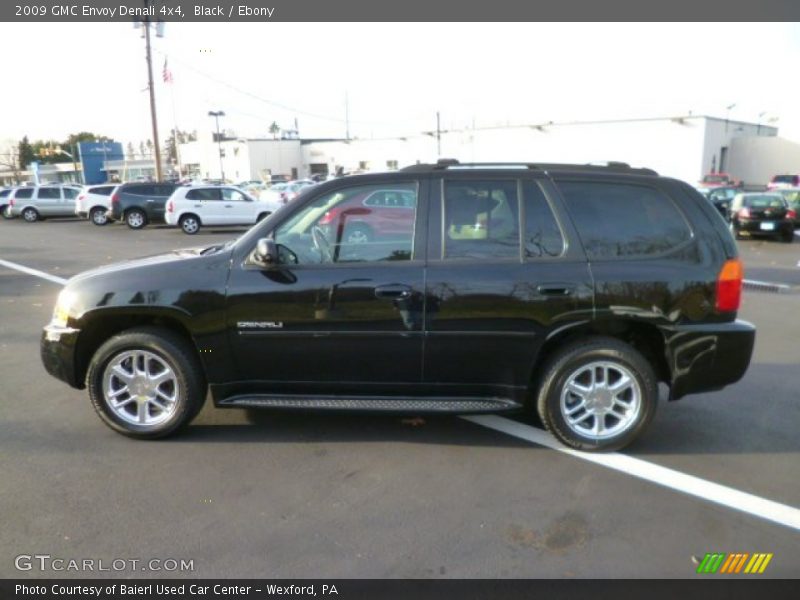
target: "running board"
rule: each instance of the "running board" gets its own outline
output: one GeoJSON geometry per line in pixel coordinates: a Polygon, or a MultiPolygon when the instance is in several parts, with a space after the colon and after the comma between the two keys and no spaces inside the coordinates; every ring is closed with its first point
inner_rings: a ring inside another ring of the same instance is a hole
{"type": "Polygon", "coordinates": [[[499,398],[465,397],[446,397],[426,398],[405,397],[401,398],[385,396],[369,397],[267,395],[239,395],[224,399],[218,403],[219,407],[260,408],[323,410],[370,411],[425,413],[472,413],[495,412],[517,409],[522,405],[507,399],[499,398]]]}

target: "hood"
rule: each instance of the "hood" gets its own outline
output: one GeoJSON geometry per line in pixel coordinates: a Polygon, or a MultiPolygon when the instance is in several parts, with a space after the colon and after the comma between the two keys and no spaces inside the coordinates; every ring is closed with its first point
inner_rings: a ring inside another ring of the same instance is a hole
{"type": "Polygon", "coordinates": [[[98,276],[113,273],[119,273],[127,270],[154,265],[170,263],[174,263],[197,258],[203,256],[203,251],[208,249],[208,247],[201,247],[197,248],[180,249],[161,254],[153,255],[135,259],[131,259],[114,263],[91,269],[80,273],[69,280],[68,284],[78,282],[98,276]]]}

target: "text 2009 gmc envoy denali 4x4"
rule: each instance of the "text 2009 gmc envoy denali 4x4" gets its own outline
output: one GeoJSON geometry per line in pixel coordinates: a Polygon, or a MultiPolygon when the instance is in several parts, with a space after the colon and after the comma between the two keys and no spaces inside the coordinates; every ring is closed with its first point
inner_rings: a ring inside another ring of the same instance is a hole
{"type": "Polygon", "coordinates": [[[645,430],[656,409],[659,381],[669,385],[671,400],[692,393],[716,390],[740,380],[749,365],[755,337],[754,327],[737,319],[743,275],[734,240],[714,207],[687,184],[619,163],[600,166],[532,164],[464,164],[445,159],[434,165],[416,165],[396,172],[346,177],[308,189],[299,198],[230,243],[135,260],[83,273],[69,280],[42,335],[41,355],[48,372],[76,388],[86,388],[100,418],[116,431],[139,439],[166,436],[193,420],[210,390],[217,407],[469,413],[535,410],[549,431],[566,445],[585,450],[609,450],[625,446],[645,430]]]}

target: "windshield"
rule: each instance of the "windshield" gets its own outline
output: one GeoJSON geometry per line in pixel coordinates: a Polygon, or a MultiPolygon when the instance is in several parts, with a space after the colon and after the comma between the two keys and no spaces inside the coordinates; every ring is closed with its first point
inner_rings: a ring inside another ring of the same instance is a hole
{"type": "Polygon", "coordinates": [[[758,195],[754,196],[745,196],[745,205],[752,208],[781,208],[785,207],[784,201],[782,197],[778,195],[758,195]]]}
{"type": "Polygon", "coordinates": [[[775,175],[772,180],[773,183],[786,183],[793,184],[796,180],[796,176],[792,175],[775,175]]]}

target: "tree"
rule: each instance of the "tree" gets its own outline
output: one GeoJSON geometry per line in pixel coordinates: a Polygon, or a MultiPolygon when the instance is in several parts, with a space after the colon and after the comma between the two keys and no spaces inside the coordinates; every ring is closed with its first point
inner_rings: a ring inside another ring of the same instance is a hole
{"type": "Polygon", "coordinates": [[[274,139],[277,139],[277,135],[280,133],[281,129],[277,122],[273,121],[269,128],[269,133],[272,134],[274,139]]]}
{"type": "Polygon", "coordinates": [[[18,146],[18,159],[17,163],[21,168],[25,168],[29,164],[37,159],[36,154],[33,147],[30,143],[27,136],[24,136],[18,146]]]}

